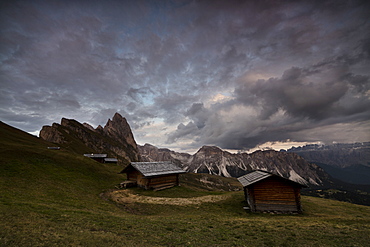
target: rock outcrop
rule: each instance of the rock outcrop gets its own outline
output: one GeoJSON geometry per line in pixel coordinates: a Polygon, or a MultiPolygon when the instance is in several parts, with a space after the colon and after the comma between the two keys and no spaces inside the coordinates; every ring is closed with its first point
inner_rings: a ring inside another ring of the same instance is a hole
{"type": "Polygon", "coordinates": [[[64,137],[62,133],[58,130],[59,124],[53,123],[53,125],[51,126],[43,126],[42,130],[41,130],[39,135],[40,137],[41,138],[47,141],[55,143],[62,144],[66,142],[64,137]]]}
{"type": "Polygon", "coordinates": [[[139,151],[130,127],[125,118],[116,113],[111,121],[110,118],[104,128],[100,125],[95,129],[90,125],[86,123],[82,124],[75,120],[71,119],[62,118],[61,124],[54,123],[52,126],[44,126],[40,132],[40,138],[53,143],[59,144],[69,149],[78,153],[94,152],[97,153],[106,153],[110,156],[118,159],[120,163],[125,164],[129,163],[131,161],[140,161],[140,156],[139,151]]]}

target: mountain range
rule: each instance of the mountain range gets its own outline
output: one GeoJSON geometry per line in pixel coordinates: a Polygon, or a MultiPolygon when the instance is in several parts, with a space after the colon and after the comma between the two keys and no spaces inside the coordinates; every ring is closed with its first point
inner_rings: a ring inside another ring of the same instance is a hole
{"type": "Polygon", "coordinates": [[[331,145],[308,145],[301,147],[294,147],[286,151],[288,152],[296,153],[308,161],[317,164],[333,177],[349,183],[358,184],[370,184],[370,142],[365,142],[361,143],[339,143],[331,145]]]}
{"type": "Polygon", "coordinates": [[[307,145],[300,147],[294,147],[286,151],[288,152],[293,152],[298,154],[311,162],[322,163],[340,168],[344,168],[355,165],[359,165],[370,166],[370,142],[364,142],[360,143],[339,143],[331,145],[321,145],[315,144],[307,145]]]}
{"type": "Polygon", "coordinates": [[[304,184],[319,185],[323,185],[328,179],[328,175],[318,166],[308,162],[298,155],[293,153],[279,152],[271,150],[267,151],[257,151],[251,154],[244,153],[236,154],[231,153],[214,146],[203,146],[193,155],[175,152],[168,149],[161,149],[149,144],[138,146],[143,161],[159,161],[163,160],[170,161],[177,164],[187,171],[197,173],[205,173],[228,177],[239,177],[253,170],[265,170],[304,184]]]}
{"type": "MultiPolygon", "coordinates": [[[[343,168],[336,166],[328,165],[317,162],[310,162],[297,153],[282,151],[279,152],[271,150],[265,151],[259,151],[249,154],[245,153],[233,154],[213,146],[203,146],[193,155],[175,152],[169,149],[159,148],[149,144],[138,146],[143,161],[169,160],[181,166],[186,170],[190,172],[215,174],[216,175],[237,177],[243,175],[251,170],[259,169],[271,172],[301,183],[308,185],[309,189],[303,189],[301,194],[344,201],[359,204],[370,205],[369,167],[364,165],[354,165],[343,168]]],[[[361,151],[367,153],[366,148],[361,151]]],[[[367,154],[362,154],[361,157],[367,154]]]]}

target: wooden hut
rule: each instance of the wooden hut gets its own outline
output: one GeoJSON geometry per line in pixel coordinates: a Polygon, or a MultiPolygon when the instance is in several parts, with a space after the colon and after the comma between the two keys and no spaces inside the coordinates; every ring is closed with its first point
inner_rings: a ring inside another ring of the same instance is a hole
{"type": "Polygon", "coordinates": [[[243,186],[246,199],[252,212],[263,212],[268,211],[272,212],[274,211],[286,213],[301,213],[302,211],[300,196],[300,192],[301,188],[306,186],[296,182],[271,173],[264,171],[254,171],[238,178],[238,180],[243,186]]]}
{"type": "Polygon", "coordinates": [[[97,161],[101,163],[104,163],[104,160],[107,156],[107,154],[96,154],[92,153],[90,154],[84,154],[85,157],[88,157],[97,161]]]}
{"type": "Polygon", "coordinates": [[[158,190],[168,188],[179,185],[179,174],[186,172],[170,162],[131,162],[121,173],[127,173],[127,182],[130,183],[135,182],[140,187],[147,189],[151,189],[158,190]]]}
{"type": "Polygon", "coordinates": [[[104,158],[104,163],[113,163],[117,164],[118,163],[118,159],[114,158],[104,158]]]}

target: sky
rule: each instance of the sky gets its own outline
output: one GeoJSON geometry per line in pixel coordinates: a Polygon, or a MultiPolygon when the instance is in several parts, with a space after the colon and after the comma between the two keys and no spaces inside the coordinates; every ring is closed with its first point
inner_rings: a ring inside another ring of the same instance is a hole
{"type": "Polygon", "coordinates": [[[313,0],[305,1],[229,1],[186,0],[80,1],[76,0],[20,1],[13,0],[0,2],[0,120],[12,126],[37,135],[42,126],[60,122],[62,117],[88,123],[95,127],[105,124],[117,112],[127,119],[138,144],[148,143],[181,152],[194,152],[204,145],[214,145],[226,150],[245,151],[260,148],[287,148],[308,143],[330,144],[334,142],[346,143],[370,141],[370,1],[313,0]]]}

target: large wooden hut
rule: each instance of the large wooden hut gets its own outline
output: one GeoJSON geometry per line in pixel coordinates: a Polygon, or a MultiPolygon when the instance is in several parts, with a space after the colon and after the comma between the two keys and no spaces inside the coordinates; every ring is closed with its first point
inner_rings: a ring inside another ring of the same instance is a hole
{"type": "Polygon", "coordinates": [[[300,191],[302,187],[307,187],[307,186],[268,172],[257,170],[249,173],[243,176],[238,178],[238,180],[243,186],[246,199],[252,212],[276,211],[286,213],[301,213],[302,211],[300,196],[300,191]]]}
{"type": "Polygon", "coordinates": [[[179,174],[186,172],[179,167],[170,162],[132,162],[120,173],[127,173],[127,181],[130,183],[134,182],[140,187],[147,189],[151,189],[158,190],[168,188],[179,185],[179,174]]]}

